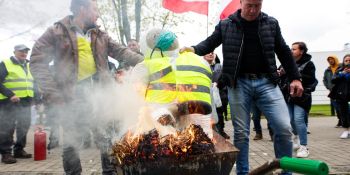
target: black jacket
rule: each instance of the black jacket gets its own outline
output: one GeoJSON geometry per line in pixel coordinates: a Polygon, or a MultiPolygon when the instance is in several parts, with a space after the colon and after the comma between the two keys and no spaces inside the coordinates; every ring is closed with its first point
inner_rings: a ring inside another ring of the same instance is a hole
{"type": "Polygon", "coordinates": [[[333,99],[335,99],[339,101],[344,101],[349,102],[350,100],[350,78],[345,78],[350,76],[348,73],[345,74],[341,72],[344,70],[344,66],[345,65],[341,64],[336,71],[331,81],[334,85],[329,95],[327,96],[333,99]]]}
{"type": "MultiPolygon", "coordinates": [[[[195,53],[202,56],[213,51],[217,47],[222,43],[223,61],[223,81],[228,83],[229,86],[234,85],[237,78],[240,66],[240,61],[242,54],[244,35],[240,17],[241,10],[238,10],[228,18],[219,22],[219,24],[215,27],[215,31],[205,40],[194,46],[195,53]]],[[[269,68],[270,76],[273,83],[277,83],[278,81],[277,69],[276,65],[275,54],[276,53],[280,61],[285,68],[290,79],[294,80],[300,78],[296,65],[292,57],[290,49],[286,44],[282,36],[278,22],[275,18],[271,17],[264,13],[259,16],[259,36],[263,50],[263,54],[267,61],[269,68]]]]}
{"type": "Polygon", "coordinates": [[[316,69],[314,64],[311,60],[311,55],[308,54],[304,54],[301,59],[296,62],[302,78],[302,85],[304,89],[304,91],[302,97],[290,97],[289,92],[289,85],[291,81],[288,77],[284,76],[281,77],[281,87],[283,94],[286,99],[287,103],[293,103],[301,107],[307,111],[307,113],[310,109],[312,104],[312,100],[311,93],[316,90],[315,89],[318,83],[318,81],[316,78],[315,73],[316,69]]]}

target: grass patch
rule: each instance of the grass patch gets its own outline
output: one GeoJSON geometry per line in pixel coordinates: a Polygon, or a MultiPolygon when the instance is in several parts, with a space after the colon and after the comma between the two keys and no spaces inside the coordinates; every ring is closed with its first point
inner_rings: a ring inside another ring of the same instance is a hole
{"type": "Polygon", "coordinates": [[[331,116],[331,109],[329,104],[324,104],[326,105],[312,105],[310,112],[310,114],[308,115],[313,116],[331,116]]]}

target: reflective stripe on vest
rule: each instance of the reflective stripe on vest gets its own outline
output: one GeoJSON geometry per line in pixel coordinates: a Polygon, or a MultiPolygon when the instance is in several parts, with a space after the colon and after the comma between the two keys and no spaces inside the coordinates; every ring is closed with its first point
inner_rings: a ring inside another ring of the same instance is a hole
{"type": "Polygon", "coordinates": [[[172,68],[170,64],[170,58],[168,57],[152,57],[152,59],[148,58],[145,59],[145,65],[147,66],[149,74],[149,81],[150,81],[146,91],[145,98],[147,102],[165,104],[165,103],[169,103],[175,100],[177,95],[176,88],[176,82],[175,73],[172,68]]]}
{"type": "Polygon", "coordinates": [[[181,54],[176,60],[176,79],[178,92],[177,99],[179,102],[190,101],[202,101],[211,104],[210,90],[212,73],[210,67],[204,64],[202,58],[195,54],[190,52],[186,52],[181,54]]]}
{"type": "MultiPolygon", "coordinates": [[[[14,93],[17,97],[21,98],[28,97],[32,97],[34,96],[33,83],[33,78],[30,72],[29,64],[26,64],[28,73],[25,72],[21,65],[13,64],[13,63],[10,58],[6,60],[4,60],[4,63],[8,73],[3,83],[3,85],[14,93]]],[[[6,99],[9,97],[7,97],[0,93],[0,99],[6,99]]]]}

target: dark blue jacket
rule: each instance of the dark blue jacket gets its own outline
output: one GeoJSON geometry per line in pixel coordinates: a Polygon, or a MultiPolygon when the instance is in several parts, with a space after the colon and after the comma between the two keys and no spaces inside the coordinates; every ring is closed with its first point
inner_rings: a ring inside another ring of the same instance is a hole
{"type": "MultiPolygon", "coordinates": [[[[222,43],[223,61],[223,80],[229,86],[235,85],[240,66],[240,61],[242,57],[242,50],[244,46],[243,39],[244,41],[244,33],[240,17],[241,10],[238,10],[228,18],[219,22],[219,24],[215,27],[215,31],[205,40],[194,46],[195,53],[202,56],[211,52],[222,43]]],[[[267,61],[269,68],[270,79],[271,79],[273,83],[277,84],[279,78],[277,74],[277,69],[275,57],[275,53],[276,53],[281,63],[285,69],[288,75],[291,80],[300,79],[300,75],[291,53],[290,49],[283,39],[278,22],[275,18],[271,17],[264,13],[259,16],[259,29],[258,29],[260,40],[263,50],[263,54],[267,61]]]]}

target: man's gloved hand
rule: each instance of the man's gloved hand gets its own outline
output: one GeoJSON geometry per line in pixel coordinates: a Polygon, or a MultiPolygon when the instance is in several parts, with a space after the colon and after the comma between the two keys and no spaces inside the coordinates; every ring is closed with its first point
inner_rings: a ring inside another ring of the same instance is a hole
{"type": "Polygon", "coordinates": [[[165,126],[168,125],[176,126],[175,125],[175,120],[172,114],[168,109],[164,108],[160,108],[156,110],[151,113],[152,118],[161,124],[165,126]]]}

